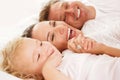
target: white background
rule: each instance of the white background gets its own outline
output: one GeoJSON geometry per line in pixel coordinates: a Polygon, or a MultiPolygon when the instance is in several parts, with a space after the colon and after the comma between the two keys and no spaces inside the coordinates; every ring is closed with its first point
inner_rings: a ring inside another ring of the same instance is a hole
{"type": "Polygon", "coordinates": [[[43,7],[43,3],[44,5],[46,1],[49,1],[47,0],[0,0],[0,47],[5,43],[15,36],[20,28],[17,28],[17,26],[23,23],[23,21],[24,23],[26,19],[34,15],[38,15],[41,8],[42,5],[43,7]]]}

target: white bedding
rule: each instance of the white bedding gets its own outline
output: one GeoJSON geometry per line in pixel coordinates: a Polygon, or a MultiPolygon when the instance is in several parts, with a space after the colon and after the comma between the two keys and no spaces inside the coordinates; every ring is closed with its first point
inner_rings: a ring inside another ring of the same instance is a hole
{"type": "MultiPolygon", "coordinates": [[[[2,28],[0,27],[0,34],[1,34],[0,41],[0,50],[6,43],[7,42],[14,37],[20,35],[25,28],[31,24],[37,22],[37,18],[35,18],[39,15],[34,14],[36,15],[33,15],[27,18],[27,20],[25,17],[25,20],[21,22],[22,24],[16,26],[18,27],[14,26],[16,27],[10,27],[12,26],[5,27],[3,26],[2,28]]],[[[0,71],[0,80],[20,80],[20,79],[13,76],[4,72],[0,71]]],[[[90,79],[92,80],[99,80],[97,79],[96,79],[97,77],[98,76],[94,77],[97,73],[97,72],[92,71],[94,72],[90,74],[95,74],[91,76],[88,76],[92,78],[90,79]]],[[[114,74],[119,77],[116,79],[110,79],[113,80],[120,80],[119,74],[120,74],[120,73],[118,73],[114,74]]],[[[119,47],[120,45],[116,43],[117,44],[112,44],[115,46],[119,47]]],[[[0,64],[2,60],[2,57],[0,54],[0,64]]],[[[98,79],[101,80],[105,80],[103,78],[105,77],[101,78],[98,79]]],[[[92,28],[94,24],[94,21],[92,26],[91,24],[89,27],[91,26],[92,28]]],[[[101,34],[101,39],[103,37],[101,34]]],[[[98,37],[100,38],[100,36],[95,36],[98,37]]],[[[108,78],[111,76],[107,76],[108,78]]],[[[43,0],[42,0],[43,2],[45,1],[43,0]]],[[[105,59],[106,61],[108,60],[106,59],[105,59]]],[[[107,70],[106,68],[105,72],[107,70]]],[[[119,70],[120,72],[120,67],[119,70]]],[[[98,70],[101,71],[103,70],[98,70]]],[[[99,1],[101,0],[97,0],[99,1]]],[[[10,14],[9,16],[11,16],[10,14]]],[[[98,23],[97,25],[99,25],[98,23]]],[[[0,25],[1,27],[2,25],[0,25]]],[[[99,65],[98,67],[100,67],[99,65]]],[[[79,78],[78,80],[80,80],[79,78]]],[[[82,78],[81,80],[83,80],[82,78]]],[[[108,80],[110,80],[109,78],[108,80]]],[[[111,33],[110,34],[111,36],[111,33]]],[[[103,41],[104,43],[104,40],[103,41]]],[[[109,46],[109,43],[108,44],[109,46]]],[[[103,68],[104,70],[104,67],[103,68]]]]}
{"type": "Polygon", "coordinates": [[[1,71],[0,72],[0,80],[21,80],[21,79],[11,75],[5,72],[1,71]]]}
{"type": "Polygon", "coordinates": [[[68,50],[65,50],[63,53],[64,55],[61,65],[57,68],[66,75],[71,77],[74,80],[120,80],[120,58],[114,57],[114,58],[104,54],[105,55],[94,55],[86,53],[84,54],[77,54],[68,50]]]}

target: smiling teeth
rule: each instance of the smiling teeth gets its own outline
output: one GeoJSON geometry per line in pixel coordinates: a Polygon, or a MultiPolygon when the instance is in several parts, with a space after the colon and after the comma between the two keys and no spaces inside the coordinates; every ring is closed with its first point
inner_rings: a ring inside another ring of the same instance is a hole
{"type": "Polygon", "coordinates": [[[79,19],[80,15],[80,9],[77,10],[78,12],[77,18],[78,17],[79,19]]]}
{"type": "Polygon", "coordinates": [[[70,28],[68,28],[68,39],[69,41],[70,33],[70,28]]]}

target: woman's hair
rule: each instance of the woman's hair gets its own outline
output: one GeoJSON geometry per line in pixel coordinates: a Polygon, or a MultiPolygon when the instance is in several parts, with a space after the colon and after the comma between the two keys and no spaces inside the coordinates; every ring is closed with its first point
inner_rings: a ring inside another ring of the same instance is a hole
{"type": "Polygon", "coordinates": [[[33,24],[31,25],[27,28],[25,29],[21,37],[26,37],[31,38],[32,36],[32,30],[36,24],[33,24]]]}
{"type": "Polygon", "coordinates": [[[56,4],[54,3],[61,1],[59,0],[50,0],[43,8],[40,12],[39,15],[39,21],[44,21],[48,20],[49,13],[51,6],[51,5],[56,4]]]}
{"type": "Polygon", "coordinates": [[[17,50],[21,48],[19,48],[23,42],[24,38],[20,37],[18,38],[16,38],[12,41],[8,43],[5,47],[5,49],[4,47],[2,51],[3,57],[3,61],[1,66],[3,71],[4,71],[13,75],[20,78],[25,79],[32,78],[38,80],[44,80],[42,76],[34,74],[29,74],[23,73],[21,70],[21,72],[16,69],[16,65],[18,64],[16,64],[18,60],[16,60],[16,58],[18,55],[18,54],[17,50]]]}

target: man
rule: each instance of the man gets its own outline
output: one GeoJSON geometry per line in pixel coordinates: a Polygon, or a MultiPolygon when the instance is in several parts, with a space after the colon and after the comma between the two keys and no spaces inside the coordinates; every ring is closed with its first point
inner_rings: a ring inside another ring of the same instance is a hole
{"type": "Polygon", "coordinates": [[[86,21],[90,20],[95,18],[96,14],[95,8],[92,6],[87,5],[87,6],[81,2],[80,1],[68,2],[62,2],[59,0],[52,0],[47,4],[49,5],[46,5],[40,14],[40,16],[39,21],[48,20],[55,20],[64,21],[70,25],[76,28],[81,29],[81,28],[86,21]]]}
{"type": "MultiPolygon", "coordinates": [[[[40,14],[39,21],[50,20],[56,20],[60,21],[58,20],[64,21],[70,25],[76,28],[81,29],[83,26],[84,24],[85,28],[83,30],[85,31],[89,29],[90,26],[90,30],[92,27],[92,32],[94,32],[94,29],[93,28],[97,27],[98,29],[98,26],[101,30],[107,26],[105,25],[107,25],[114,21],[118,21],[120,19],[119,15],[120,17],[120,9],[118,8],[120,4],[120,1],[118,0],[92,0],[86,1],[88,0],[82,0],[70,2],[67,2],[59,0],[50,0],[50,1],[43,9],[40,14]],[[114,1],[114,5],[113,3],[114,1]],[[87,25],[87,29],[86,27],[87,25]]],[[[96,29],[95,30],[96,32],[96,29]]]]}

